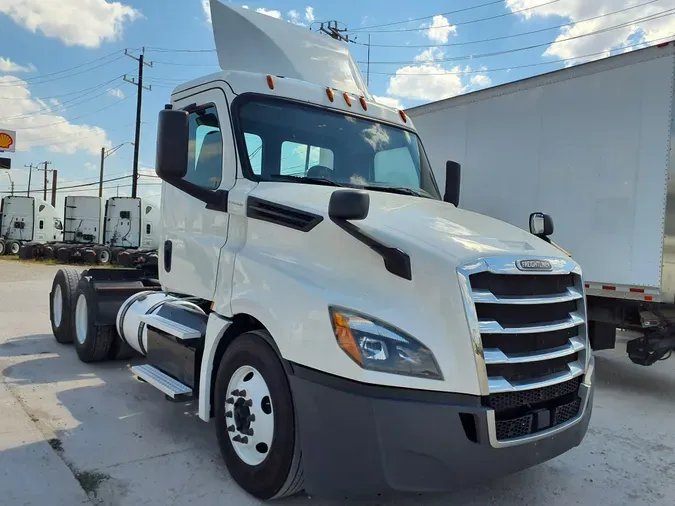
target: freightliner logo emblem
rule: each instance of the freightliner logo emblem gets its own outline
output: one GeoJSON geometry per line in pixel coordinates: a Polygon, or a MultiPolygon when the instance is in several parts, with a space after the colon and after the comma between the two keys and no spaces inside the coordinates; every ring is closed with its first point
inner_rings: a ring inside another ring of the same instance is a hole
{"type": "Polygon", "coordinates": [[[524,271],[552,271],[552,266],[550,262],[546,260],[534,259],[528,259],[526,260],[519,260],[515,263],[518,269],[524,271]]]}

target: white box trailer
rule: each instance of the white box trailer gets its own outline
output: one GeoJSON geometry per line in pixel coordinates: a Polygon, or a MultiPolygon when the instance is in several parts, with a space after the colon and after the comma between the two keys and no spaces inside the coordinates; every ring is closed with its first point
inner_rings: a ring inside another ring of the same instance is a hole
{"type": "Polygon", "coordinates": [[[584,270],[592,342],[595,349],[614,347],[616,327],[638,330],[643,336],[627,344],[631,359],[646,366],[669,355],[675,344],[671,329],[675,305],[675,157],[673,153],[675,47],[671,42],[410,109],[406,111],[421,134],[436,177],[443,187],[445,160],[453,160],[463,165],[460,207],[497,218],[526,229],[531,212],[543,211],[555,218],[555,241],[578,261],[584,270]]]}
{"type": "Polygon", "coordinates": [[[34,197],[18,196],[7,196],[2,198],[0,210],[0,254],[8,254],[17,255],[22,245],[28,243],[43,243],[62,239],[63,223],[57,210],[46,201],[34,197]]]}

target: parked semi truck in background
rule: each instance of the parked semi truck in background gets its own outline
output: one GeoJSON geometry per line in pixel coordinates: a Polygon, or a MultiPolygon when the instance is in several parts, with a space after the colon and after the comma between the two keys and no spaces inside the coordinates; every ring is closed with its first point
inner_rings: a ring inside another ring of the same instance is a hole
{"type": "Polygon", "coordinates": [[[57,210],[46,201],[34,197],[18,196],[4,196],[0,205],[0,255],[8,254],[18,255],[22,245],[29,243],[45,243],[51,241],[61,240],[63,236],[63,224],[62,219],[57,210]]]}
{"type": "Polygon", "coordinates": [[[413,124],[405,113],[375,103],[345,44],[262,14],[211,0],[212,23],[221,71],[178,87],[159,117],[156,172],[163,179],[159,268],[58,270],[50,294],[51,324],[58,342],[72,342],[80,359],[88,363],[107,359],[113,346],[130,346],[146,359],[132,371],[174,401],[196,400],[200,419],[214,423],[222,455],[234,481],[258,499],[278,498],[301,491],[324,495],[367,494],[393,490],[428,491],[446,490],[500,476],[546,461],[581,443],[592,411],[594,364],[587,340],[583,279],[578,263],[544,240],[499,220],[458,209],[459,166],[449,163],[444,192],[438,187],[413,124]]]}
{"type": "Polygon", "coordinates": [[[525,229],[531,210],[542,210],[555,217],[555,240],[577,260],[584,270],[588,308],[590,339],[595,351],[615,347],[617,327],[638,333],[627,344],[628,355],[635,364],[650,365],[669,356],[675,347],[675,211],[674,94],[675,46],[670,42],[407,110],[421,135],[437,178],[443,183],[445,162],[448,158],[463,164],[461,208],[498,218],[525,229]]]}
{"type": "Polygon", "coordinates": [[[146,260],[151,256],[155,257],[159,239],[158,223],[159,219],[159,211],[155,205],[140,198],[122,197],[113,197],[106,200],[95,196],[68,196],[65,198],[63,240],[42,245],[32,244],[26,247],[33,250],[23,252],[27,258],[55,258],[63,263],[77,261],[93,264],[121,263],[125,265],[130,265],[139,259],[146,260]]]}

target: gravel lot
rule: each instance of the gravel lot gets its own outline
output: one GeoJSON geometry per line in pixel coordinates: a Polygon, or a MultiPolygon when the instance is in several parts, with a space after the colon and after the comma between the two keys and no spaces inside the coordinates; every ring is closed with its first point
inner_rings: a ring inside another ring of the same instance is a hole
{"type": "MultiPolygon", "coordinates": [[[[180,506],[197,500],[201,506],[258,504],[233,483],[219,457],[213,427],[198,420],[195,405],[167,403],[159,392],[133,378],[124,362],[89,365],[79,362],[73,349],[55,343],[50,331],[48,295],[56,267],[0,260],[0,467],[0,502],[4,505],[72,506],[79,504],[180,506]]],[[[394,499],[351,502],[360,505],[545,505],[549,506],[590,505],[675,505],[675,358],[646,369],[630,363],[622,351],[597,353],[597,385],[594,412],[588,435],[582,445],[549,463],[474,489],[443,495],[406,496],[394,499]]],[[[302,496],[278,502],[281,506],[336,504],[302,496]]]]}

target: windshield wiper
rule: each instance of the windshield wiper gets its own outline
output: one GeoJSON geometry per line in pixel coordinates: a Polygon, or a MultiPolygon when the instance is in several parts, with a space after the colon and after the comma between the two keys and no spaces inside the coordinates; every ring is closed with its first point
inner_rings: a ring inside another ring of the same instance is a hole
{"type": "Polygon", "coordinates": [[[386,192],[407,195],[416,196],[426,198],[434,198],[424,190],[417,190],[407,187],[384,186],[376,185],[368,185],[363,187],[364,189],[376,191],[386,192]]]}
{"type": "Polygon", "coordinates": [[[271,180],[278,180],[321,185],[332,186],[340,187],[345,186],[332,180],[327,178],[316,177],[298,176],[276,174],[269,176],[271,180]]]}

